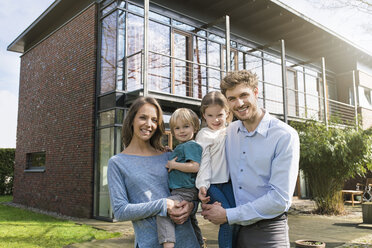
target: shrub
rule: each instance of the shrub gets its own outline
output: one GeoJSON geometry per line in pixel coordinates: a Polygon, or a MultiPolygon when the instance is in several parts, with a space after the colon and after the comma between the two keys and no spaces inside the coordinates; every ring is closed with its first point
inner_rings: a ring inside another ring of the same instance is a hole
{"type": "Polygon", "coordinates": [[[12,149],[8,148],[10,149],[0,149],[0,195],[11,195],[12,193],[13,186],[14,170],[15,150],[16,149],[12,149]]]}
{"type": "Polygon", "coordinates": [[[367,171],[372,169],[372,139],[371,130],[366,130],[358,129],[358,131],[353,127],[341,127],[335,123],[331,123],[332,127],[328,128],[322,123],[310,120],[303,123],[294,123],[292,124],[298,131],[300,138],[300,169],[302,170],[309,185],[312,196],[316,203],[317,207],[317,212],[321,214],[340,214],[344,212],[343,201],[341,194],[342,189],[345,181],[358,175],[363,176],[367,171]]]}

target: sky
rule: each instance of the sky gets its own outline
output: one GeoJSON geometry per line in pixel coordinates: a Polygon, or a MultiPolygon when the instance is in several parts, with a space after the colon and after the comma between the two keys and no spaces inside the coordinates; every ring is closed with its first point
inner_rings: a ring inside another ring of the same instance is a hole
{"type": "MultiPolygon", "coordinates": [[[[0,123],[0,148],[16,148],[16,135],[19,81],[20,67],[20,55],[22,54],[7,51],[7,46],[13,41],[38,17],[55,1],[53,0],[23,0],[19,1],[9,0],[1,0],[0,3],[0,114],[1,118],[0,123]]],[[[320,9],[315,7],[311,4],[312,0],[281,0],[281,1],[317,22],[330,29],[368,51],[372,54],[372,35],[365,32],[362,25],[367,25],[368,17],[371,22],[372,15],[366,15],[353,9],[320,9]]]]}

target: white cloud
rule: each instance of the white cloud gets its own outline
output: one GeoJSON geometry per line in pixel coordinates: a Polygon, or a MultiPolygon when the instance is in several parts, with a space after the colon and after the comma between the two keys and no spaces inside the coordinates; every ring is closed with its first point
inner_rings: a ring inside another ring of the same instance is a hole
{"type": "Polygon", "coordinates": [[[0,125],[0,148],[16,148],[16,135],[17,119],[18,101],[18,97],[10,92],[4,90],[0,90],[0,114],[1,118],[0,125]]]}

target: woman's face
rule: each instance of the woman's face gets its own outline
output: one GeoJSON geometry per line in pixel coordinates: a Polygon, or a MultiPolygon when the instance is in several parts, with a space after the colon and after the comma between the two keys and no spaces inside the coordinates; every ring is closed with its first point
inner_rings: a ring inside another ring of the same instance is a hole
{"type": "Polygon", "coordinates": [[[158,126],[158,115],[156,107],[152,104],[146,103],[140,108],[134,118],[133,123],[133,139],[138,139],[145,142],[149,141],[155,132],[158,126]]]}

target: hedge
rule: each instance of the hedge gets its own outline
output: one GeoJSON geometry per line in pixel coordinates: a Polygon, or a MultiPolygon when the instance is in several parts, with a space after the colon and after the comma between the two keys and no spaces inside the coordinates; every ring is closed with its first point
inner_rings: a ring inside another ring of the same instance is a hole
{"type": "Polygon", "coordinates": [[[14,171],[15,149],[7,148],[6,149],[0,148],[0,195],[11,195],[12,193],[13,187],[14,171]]]}

